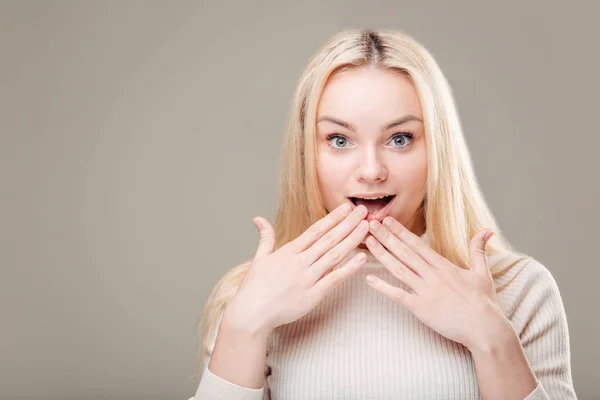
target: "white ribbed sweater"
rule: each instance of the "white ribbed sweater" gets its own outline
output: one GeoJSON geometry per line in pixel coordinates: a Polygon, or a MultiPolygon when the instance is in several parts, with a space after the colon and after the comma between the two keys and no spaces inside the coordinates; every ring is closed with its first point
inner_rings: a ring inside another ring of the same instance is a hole
{"type": "MultiPolygon", "coordinates": [[[[260,389],[244,388],[218,377],[207,368],[217,332],[213,333],[209,353],[204,364],[204,371],[195,395],[189,400],[256,400],[369,399],[481,400],[472,357],[465,347],[440,335],[422,323],[408,310],[371,288],[365,281],[366,274],[373,274],[393,285],[406,288],[404,284],[396,278],[368,252],[368,260],[359,271],[328,294],[318,306],[298,321],[275,328],[268,340],[264,387],[260,389]]],[[[495,280],[496,288],[515,278],[498,295],[499,304],[520,338],[528,360],[538,380],[538,385],[524,400],[567,400],[576,399],[571,376],[569,332],[562,299],[553,276],[545,267],[534,259],[528,259],[517,264],[510,272],[495,280]]],[[[488,256],[488,265],[494,265],[501,255],[488,256]]],[[[347,259],[364,250],[355,249],[347,259]]],[[[426,232],[421,238],[428,240],[426,232]]]]}

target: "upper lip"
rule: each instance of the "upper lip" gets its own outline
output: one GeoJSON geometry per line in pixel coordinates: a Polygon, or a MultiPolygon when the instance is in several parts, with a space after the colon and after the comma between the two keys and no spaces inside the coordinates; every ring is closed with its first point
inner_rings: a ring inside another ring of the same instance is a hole
{"type": "Polygon", "coordinates": [[[364,194],[366,193],[358,194],[356,194],[352,196],[349,197],[353,198],[365,198],[382,197],[393,196],[393,194],[389,194],[383,193],[379,192],[381,193],[364,194]]]}

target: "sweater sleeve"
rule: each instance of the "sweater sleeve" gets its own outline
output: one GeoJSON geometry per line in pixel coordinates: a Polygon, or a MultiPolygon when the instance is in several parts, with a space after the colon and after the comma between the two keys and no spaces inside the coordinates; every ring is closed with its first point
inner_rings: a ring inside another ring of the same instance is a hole
{"type": "Polygon", "coordinates": [[[240,400],[270,400],[270,392],[268,386],[267,375],[269,371],[268,366],[265,370],[265,378],[263,387],[259,389],[249,388],[241,386],[226,380],[214,374],[208,369],[208,365],[213,352],[216,339],[221,320],[220,316],[216,328],[209,342],[207,350],[208,354],[203,362],[203,373],[198,386],[195,396],[188,400],[229,400],[233,399],[240,400]]]}
{"type": "Polygon", "coordinates": [[[537,379],[537,387],[523,400],[568,400],[577,399],[572,380],[570,358],[570,340],[566,315],[562,299],[556,282],[549,270],[537,261],[532,259],[519,280],[524,284],[519,289],[520,294],[513,317],[513,323],[517,326],[521,343],[531,367],[537,379]]]}

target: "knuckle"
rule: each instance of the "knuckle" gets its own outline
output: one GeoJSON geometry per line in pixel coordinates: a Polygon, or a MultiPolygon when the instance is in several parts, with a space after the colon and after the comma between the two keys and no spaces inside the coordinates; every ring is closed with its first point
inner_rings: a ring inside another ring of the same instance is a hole
{"type": "Polygon", "coordinates": [[[335,250],[331,250],[329,253],[329,257],[332,262],[339,262],[341,259],[341,254],[339,251],[335,250]]]}
{"type": "Polygon", "coordinates": [[[404,259],[411,260],[412,258],[412,253],[409,247],[405,245],[403,246],[402,246],[400,251],[404,259]]]}
{"type": "Polygon", "coordinates": [[[395,270],[400,276],[405,277],[408,275],[407,270],[404,266],[398,264],[395,266],[395,270]]]}
{"type": "Polygon", "coordinates": [[[419,251],[425,250],[426,247],[423,241],[419,240],[418,240],[413,243],[410,245],[418,251],[421,252],[419,251]]]}
{"type": "Polygon", "coordinates": [[[334,226],[336,225],[346,217],[343,215],[335,215],[335,213],[330,213],[324,218],[324,222],[325,226],[334,226]]]}
{"type": "Polygon", "coordinates": [[[297,261],[300,265],[304,265],[308,264],[310,257],[310,253],[309,255],[308,251],[304,251],[306,252],[299,253],[297,256],[297,261]]]}
{"type": "Polygon", "coordinates": [[[311,228],[311,237],[315,240],[319,239],[323,234],[324,233],[322,228],[318,225],[316,225],[311,228]]]}
{"type": "Polygon", "coordinates": [[[396,301],[400,302],[404,302],[405,296],[403,292],[399,291],[396,291],[393,296],[396,301]]]}
{"type": "Polygon", "coordinates": [[[264,235],[259,238],[259,243],[264,244],[264,243],[268,243],[271,239],[270,235],[264,235]]]}
{"type": "Polygon", "coordinates": [[[402,278],[406,278],[408,275],[406,268],[400,265],[396,265],[394,268],[394,270],[398,276],[399,276],[402,278]]]}
{"type": "Polygon", "coordinates": [[[324,222],[328,225],[326,226],[334,225],[345,219],[346,216],[342,214],[343,215],[335,215],[335,213],[330,213],[324,218],[324,222]]]}
{"type": "Polygon", "coordinates": [[[323,241],[326,246],[328,247],[332,247],[335,243],[335,237],[333,233],[329,233],[323,237],[323,241]]]}

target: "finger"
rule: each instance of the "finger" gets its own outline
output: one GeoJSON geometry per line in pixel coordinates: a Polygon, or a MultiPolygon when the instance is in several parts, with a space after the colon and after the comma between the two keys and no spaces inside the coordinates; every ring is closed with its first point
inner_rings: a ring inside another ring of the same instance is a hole
{"type": "Polygon", "coordinates": [[[259,232],[259,243],[255,254],[255,258],[260,258],[265,256],[269,254],[274,250],[276,243],[275,232],[269,221],[261,217],[256,217],[252,220],[259,232]]]}
{"type": "Polygon", "coordinates": [[[448,260],[435,251],[420,237],[416,235],[393,218],[388,216],[383,221],[383,225],[395,236],[408,246],[411,250],[432,267],[436,268],[437,266],[448,265],[448,260]]]}
{"type": "Polygon", "coordinates": [[[366,278],[367,283],[376,290],[410,310],[412,310],[416,299],[415,295],[413,295],[402,289],[391,285],[379,278],[369,274],[366,278]]]}
{"type": "Polygon", "coordinates": [[[486,252],[485,248],[487,243],[491,237],[494,233],[493,231],[488,229],[484,229],[475,235],[470,242],[469,247],[469,252],[471,264],[471,269],[478,273],[485,274],[489,274],[489,269],[487,263],[486,252]]]}
{"type": "Polygon", "coordinates": [[[352,210],[351,206],[346,203],[338,207],[324,217],[319,220],[312,225],[305,231],[295,239],[283,246],[295,253],[299,253],[305,250],[314,243],[335,226],[345,219],[352,210]]]}
{"type": "Polygon", "coordinates": [[[302,253],[305,262],[309,265],[311,265],[351,233],[357,226],[367,215],[367,210],[365,206],[359,205],[352,213],[302,253]]]}
{"type": "Polygon", "coordinates": [[[312,289],[317,297],[322,298],[332,289],[337,286],[358,271],[365,262],[367,258],[364,253],[359,253],[350,260],[343,266],[334,270],[316,282],[312,289]]]}
{"type": "Polygon", "coordinates": [[[431,266],[425,261],[405,243],[397,237],[389,230],[378,221],[375,220],[370,222],[370,228],[372,235],[376,238],[378,242],[382,244],[406,266],[421,277],[426,279],[431,273],[431,266]]]}
{"type": "Polygon", "coordinates": [[[357,247],[368,233],[368,221],[362,220],[352,233],[343,240],[336,246],[330,250],[313,264],[310,268],[312,273],[314,273],[314,281],[320,280],[322,276],[341,262],[353,250],[357,247]]]}
{"type": "Polygon", "coordinates": [[[369,237],[367,240],[367,246],[373,255],[383,264],[386,269],[392,273],[392,275],[407,285],[413,292],[419,290],[424,282],[422,278],[417,275],[410,269],[395,257],[373,237],[369,237]]]}

